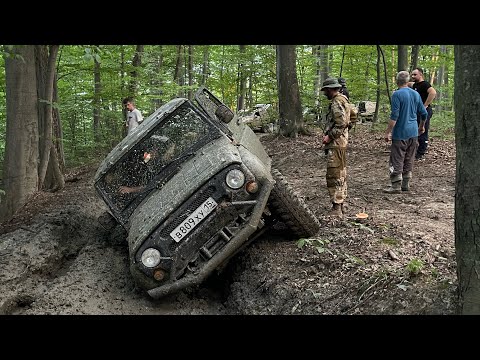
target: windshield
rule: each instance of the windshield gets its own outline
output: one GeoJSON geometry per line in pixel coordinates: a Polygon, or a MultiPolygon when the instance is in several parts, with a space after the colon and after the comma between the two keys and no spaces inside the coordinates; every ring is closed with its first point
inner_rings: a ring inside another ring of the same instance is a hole
{"type": "Polygon", "coordinates": [[[149,183],[154,179],[159,179],[163,176],[158,176],[169,164],[178,159],[188,158],[185,154],[195,151],[196,145],[203,140],[207,139],[209,134],[218,132],[215,127],[191,107],[186,104],[177,109],[168,117],[161,122],[115,164],[111,167],[99,181],[98,187],[108,199],[113,211],[120,213],[126,209],[144,190],[150,188],[149,183]]]}

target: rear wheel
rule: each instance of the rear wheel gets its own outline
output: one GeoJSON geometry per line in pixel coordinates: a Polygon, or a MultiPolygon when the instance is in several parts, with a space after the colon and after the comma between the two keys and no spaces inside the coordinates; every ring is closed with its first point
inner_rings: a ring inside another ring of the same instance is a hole
{"type": "Polygon", "coordinates": [[[321,226],[319,221],[301,197],[293,189],[279,170],[272,168],[271,174],[276,182],[270,194],[269,201],[269,207],[273,216],[283,223],[298,237],[311,237],[317,234],[321,226]]]}

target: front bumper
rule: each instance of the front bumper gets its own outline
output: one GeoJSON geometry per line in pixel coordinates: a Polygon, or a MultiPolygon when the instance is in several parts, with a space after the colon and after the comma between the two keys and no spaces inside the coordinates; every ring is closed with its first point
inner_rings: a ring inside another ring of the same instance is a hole
{"type": "Polygon", "coordinates": [[[244,189],[234,190],[229,189],[224,183],[226,173],[233,168],[239,168],[247,175],[247,179],[254,179],[253,175],[242,165],[236,164],[221,171],[170,215],[144,242],[138,249],[134,257],[131,257],[131,270],[138,283],[149,289],[148,294],[154,298],[159,298],[179,290],[202,283],[212,271],[236,253],[240,248],[261,225],[261,218],[274,182],[266,178],[259,185],[259,191],[253,195],[247,193],[244,189]],[[209,215],[184,238],[177,243],[170,237],[170,232],[174,229],[205,200],[211,196],[218,204],[215,210],[209,215]],[[159,265],[153,269],[147,269],[141,263],[140,258],[143,251],[150,247],[157,248],[163,256],[159,265]],[[158,283],[153,279],[153,272],[158,268],[163,269],[168,275],[158,283]]]}

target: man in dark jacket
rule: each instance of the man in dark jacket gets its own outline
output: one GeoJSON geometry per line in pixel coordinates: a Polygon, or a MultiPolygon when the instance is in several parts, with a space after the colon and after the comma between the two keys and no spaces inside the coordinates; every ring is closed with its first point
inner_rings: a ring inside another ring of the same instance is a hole
{"type": "MultiPolygon", "coordinates": [[[[434,99],[436,95],[436,90],[432,87],[430,83],[424,80],[424,76],[422,68],[415,68],[411,73],[411,78],[413,81],[408,83],[408,85],[419,93],[428,114],[427,118],[425,122],[425,132],[419,135],[418,141],[419,143],[417,151],[415,157],[416,160],[421,160],[423,159],[428,147],[428,139],[429,141],[428,133],[430,122],[433,112],[431,104],[434,99]]],[[[420,125],[420,117],[418,117],[417,120],[418,125],[420,125]]]]}
{"type": "Polygon", "coordinates": [[[348,100],[349,98],[349,92],[346,86],[346,81],[343,77],[339,77],[338,80],[338,81],[341,86],[339,92],[347,97],[348,100]]]}

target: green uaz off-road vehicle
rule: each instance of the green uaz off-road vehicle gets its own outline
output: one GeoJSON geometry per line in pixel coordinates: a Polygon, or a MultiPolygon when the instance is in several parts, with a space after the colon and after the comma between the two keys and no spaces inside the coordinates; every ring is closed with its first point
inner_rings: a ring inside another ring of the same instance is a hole
{"type": "MultiPolygon", "coordinates": [[[[202,282],[216,269],[221,268],[235,254],[278,221],[284,223],[296,237],[311,237],[319,231],[320,223],[301,198],[296,194],[277,170],[271,168],[271,160],[258,138],[248,126],[240,122],[231,110],[205,88],[200,88],[195,95],[196,104],[184,98],[176,98],[159,108],[116,146],[100,165],[95,177],[95,188],[109,208],[108,216],[126,230],[130,257],[130,270],[137,285],[145,289],[151,297],[157,298],[202,282]]],[[[103,216],[103,224],[108,223],[103,216]]]]}

